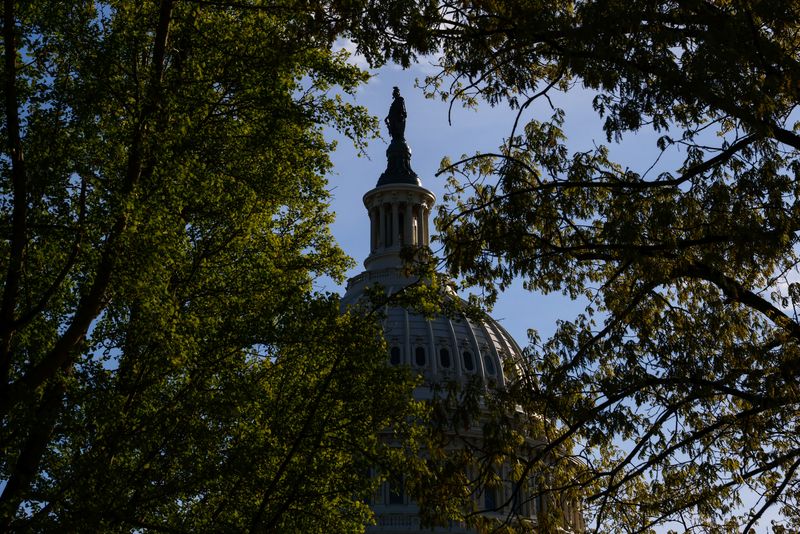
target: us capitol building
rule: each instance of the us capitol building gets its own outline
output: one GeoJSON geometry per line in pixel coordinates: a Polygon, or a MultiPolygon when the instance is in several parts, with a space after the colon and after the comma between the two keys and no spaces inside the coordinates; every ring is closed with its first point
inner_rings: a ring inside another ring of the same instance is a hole
{"type": "MultiPolygon", "coordinates": [[[[422,385],[416,388],[414,395],[417,400],[429,400],[433,394],[433,388],[453,381],[463,383],[480,379],[486,387],[504,388],[514,377],[509,375],[523,360],[520,347],[499,323],[486,315],[480,320],[470,319],[465,315],[425,317],[402,307],[389,306],[385,313],[384,331],[389,350],[388,355],[391,365],[405,365],[422,375],[422,385]]],[[[387,150],[388,165],[375,187],[363,196],[370,222],[370,253],[364,262],[365,271],[349,280],[342,301],[344,307],[355,305],[371,286],[380,285],[387,294],[393,294],[419,280],[405,273],[401,250],[405,247],[428,247],[430,234],[429,219],[435,200],[434,194],[424,187],[410,165],[410,151],[404,136],[406,113],[403,99],[395,87],[391,107],[386,122],[392,140],[387,150]]],[[[397,484],[385,482],[371,501],[377,524],[367,529],[368,533],[403,534],[425,532],[474,533],[460,524],[432,529],[420,527],[417,507],[397,484]]],[[[483,491],[476,495],[478,509],[496,510],[485,514],[504,520],[511,511],[501,504],[513,502],[512,483],[501,487],[483,491]]],[[[548,503],[542,497],[524,500],[515,510],[515,514],[536,530],[536,517],[548,503]]],[[[584,531],[583,519],[575,506],[562,510],[574,533],[584,531]]],[[[451,298],[458,298],[453,291],[451,298]]]]}

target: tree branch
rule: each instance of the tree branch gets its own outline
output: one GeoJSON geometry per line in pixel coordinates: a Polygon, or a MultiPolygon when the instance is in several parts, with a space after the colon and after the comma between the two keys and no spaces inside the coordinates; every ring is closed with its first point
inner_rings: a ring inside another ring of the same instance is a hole
{"type": "Polygon", "coordinates": [[[779,496],[781,495],[792,479],[797,469],[800,465],[800,458],[790,466],[778,488],[773,492],[764,504],[750,520],[742,531],[745,534],[749,534],[750,530],[763,515],[769,507],[776,503],[779,496]]]}
{"type": "Polygon", "coordinates": [[[698,262],[674,269],[675,276],[685,276],[703,279],[717,286],[728,299],[745,305],[760,312],[768,318],[775,324],[786,331],[791,337],[800,343],[800,325],[773,304],[745,287],[735,279],[717,270],[698,262]]]}

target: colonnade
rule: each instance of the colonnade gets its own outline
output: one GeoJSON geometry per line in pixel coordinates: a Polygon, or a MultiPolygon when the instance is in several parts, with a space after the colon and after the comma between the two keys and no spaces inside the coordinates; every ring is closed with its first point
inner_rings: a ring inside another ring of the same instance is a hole
{"type": "Polygon", "coordinates": [[[430,207],[424,203],[408,201],[376,199],[368,208],[371,226],[370,239],[370,251],[375,252],[382,249],[399,248],[410,245],[419,246],[427,246],[429,242],[429,225],[430,207]]]}

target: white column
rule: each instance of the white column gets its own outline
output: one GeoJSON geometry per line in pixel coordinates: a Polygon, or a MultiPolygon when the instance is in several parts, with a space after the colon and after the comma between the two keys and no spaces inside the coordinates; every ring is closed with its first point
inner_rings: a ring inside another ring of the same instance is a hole
{"type": "Polygon", "coordinates": [[[422,214],[422,224],[423,232],[422,230],[423,237],[422,246],[429,246],[429,224],[428,220],[430,211],[428,207],[423,205],[421,208],[422,214]]]}

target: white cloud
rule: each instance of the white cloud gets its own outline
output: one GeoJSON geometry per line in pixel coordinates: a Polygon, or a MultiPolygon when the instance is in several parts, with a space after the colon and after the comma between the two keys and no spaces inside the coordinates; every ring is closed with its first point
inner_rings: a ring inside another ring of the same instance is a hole
{"type": "Polygon", "coordinates": [[[348,62],[362,69],[369,69],[369,65],[365,57],[357,52],[357,45],[352,40],[345,38],[340,38],[335,41],[333,45],[333,52],[346,51],[349,57],[348,62]]]}

